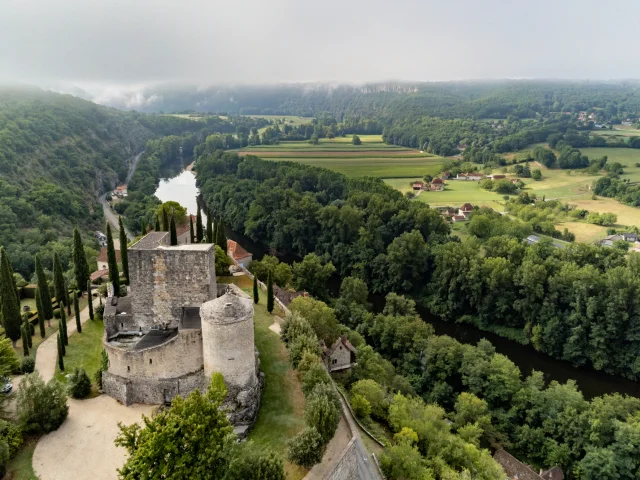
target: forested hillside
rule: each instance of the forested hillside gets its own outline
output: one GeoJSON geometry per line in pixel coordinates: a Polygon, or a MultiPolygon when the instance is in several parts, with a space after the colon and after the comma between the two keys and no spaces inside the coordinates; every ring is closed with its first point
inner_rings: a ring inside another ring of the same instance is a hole
{"type": "MultiPolygon", "coordinates": [[[[50,268],[54,251],[60,252],[64,270],[70,267],[69,249],[62,246],[69,244],[74,226],[79,226],[85,234],[102,227],[103,216],[101,207],[97,201],[99,194],[110,189],[125,179],[133,156],[143,150],[147,141],[157,136],[201,130],[205,124],[175,117],[142,115],[135,112],[123,112],[69,96],[56,94],[34,89],[5,89],[0,90],[0,244],[6,248],[15,270],[28,279],[33,272],[35,253],[42,253],[44,266],[50,268]]],[[[222,120],[210,119],[211,129],[222,120]]]]}
{"type": "MultiPolygon", "coordinates": [[[[168,112],[189,111],[244,114],[264,114],[314,116],[324,112],[337,117],[375,116],[393,119],[425,115],[449,118],[507,118],[510,114],[523,119],[560,111],[574,112],[591,108],[602,109],[607,116],[621,118],[640,111],[640,85],[636,82],[603,83],[587,82],[527,81],[414,83],[393,83],[353,85],[305,84],[214,86],[205,89],[198,87],[154,87],[138,93],[148,97],[155,97],[157,101],[148,103],[147,110],[168,112]]],[[[114,104],[120,108],[126,105],[114,104]]]]}

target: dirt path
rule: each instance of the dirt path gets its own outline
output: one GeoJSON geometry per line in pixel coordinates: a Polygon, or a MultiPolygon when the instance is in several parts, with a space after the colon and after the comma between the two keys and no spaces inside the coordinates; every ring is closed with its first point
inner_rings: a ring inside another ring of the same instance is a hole
{"type": "MultiPolygon", "coordinates": [[[[35,368],[46,382],[53,378],[57,361],[57,334],[49,336],[38,348],[36,355],[36,363],[35,368]]],[[[67,322],[67,329],[69,336],[77,331],[75,317],[75,312],[67,322]]],[[[81,324],[84,324],[89,318],[89,309],[87,305],[80,313],[81,324]]],[[[94,308],[98,305],[94,299],[94,308]]]]}
{"type": "Polygon", "coordinates": [[[122,422],[127,425],[140,421],[143,414],[150,415],[154,407],[147,405],[135,405],[126,407],[107,395],[102,395],[95,398],[84,400],[69,399],[69,417],[58,430],[42,437],[36,447],[32,462],[34,470],[40,480],[80,480],[84,479],[101,480],[117,480],[117,469],[123,465],[126,459],[126,450],[114,445],[114,441],[119,431],[117,423],[122,422]]]}

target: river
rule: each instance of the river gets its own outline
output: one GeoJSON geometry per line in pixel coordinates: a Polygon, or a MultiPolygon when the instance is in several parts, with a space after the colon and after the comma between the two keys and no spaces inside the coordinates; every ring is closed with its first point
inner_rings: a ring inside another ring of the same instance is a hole
{"type": "MultiPolygon", "coordinates": [[[[423,320],[433,326],[437,335],[449,335],[462,343],[475,344],[484,337],[493,344],[497,352],[503,354],[512,360],[520,369],[524,375],[529,375],[533,369],[543,372],[547,381],[555,380],[562,383],[572,379],[576,381],[584,396],[588,399],[605,394],[617,392],[640,397],[640,383],[587,368],[575,368],[568,362],[554,359],[529,347],[491,333],[482,331],[471,325],[443,321],[422,308],[419,312],[423,320]]],[[[196,186],[194,172],[184,171],[174,177],[161,180],[155,195],[162,201],[175,201],[187,208],[189,214],[196,214],[198,190],[196,186]]],[[[263,245],[258,244],[241,234],[227,229],[226,233],[228,238],[238,241],[245,249],[253,254],[255,259],[260,259],[266,254],[274,254],[263,245]]],[[[290,263],[296,259],[279,256],[281,260],[290,263]]],[[[380,305],[382,298],[372,298],[374,304],[380,305]]],[[[339,285],[339,277],[332,283],[334,288],[339,285]]]]}

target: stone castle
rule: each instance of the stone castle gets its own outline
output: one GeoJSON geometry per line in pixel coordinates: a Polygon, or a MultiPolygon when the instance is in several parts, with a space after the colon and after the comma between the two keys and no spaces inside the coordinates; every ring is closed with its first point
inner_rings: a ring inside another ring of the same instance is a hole
{"type": "Polygon", "coordinates": [[[253,300],[234,285],[217,285],[215,273],[215,249],[213,244],[193,244],[169,246],[169,232],[151,232],[131,247],[128,254],[130,282],[128,297],[108,297],[104,311],[105,333],[103,343],[109,359],[108,371],[103,372],[103,390],[127,406],[132,403],[167,404],[177,395],[185,396],[195,389],[206,390],[213,372],[221,372],[229,392],[224,406],[239,435],[247,432],[257,415],[263,381],[257,352],[254,345],[253,300]]]}

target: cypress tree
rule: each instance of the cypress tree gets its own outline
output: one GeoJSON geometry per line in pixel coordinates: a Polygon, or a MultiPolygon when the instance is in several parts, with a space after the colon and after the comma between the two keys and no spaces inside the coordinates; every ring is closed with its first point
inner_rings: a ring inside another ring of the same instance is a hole
{"type": "Polygon", "coordinates": [[[198,205],[197,209],[196,224],[196,239],[198,243],[201,243],[203,239],[204,234],[203,231],[203,226],[201,210],[200,206],[198,205]]]}
{"type": "Polygon", "coordinates": [[[63,350],[64,352],[64,347],[62,343],[60,333],[58,333],[57,338],[58,361],[59,370],[64,371],[64,362],[63,357],[64,355],[63,350]]]}
{"type": "Polygon", "coordinates": [[[253,291],[254,303],[257,304],[259,303],[259,291],[257,275],[254,275],[253,282],[253,291]]]}
{"type": "Polygon", "coordinates": [[[147,229],[145,220],[143,219],[141,219],[141,235],[145,235],[146,233],[146,229],[147,229]]]}
{"type": "Polygon", "coordinates": [[[89,281],[87,285],[88,296],[88,300],[89,314],[90,320],[94,320],[93,299],[91,291],[91,286],[89,281]]]}
{"type": "Polygon", "coordinates": [[[128,250],[128,241],[122,219],[122,217],[119,217],[119,236],[120,244],[121,262],[124,278],[125,276],[125,284],[129,285],[128,250]]]}
{"type": "Polygon", "coordinates": [[[195,243],[195,237],[194,230],[193,219],[191,215],[189,216],[190,226],[190,242],[191,244],[195,243]]]}
{"type": "MultiPolygon", "coordinates": [[[[44,339],[46,335],[45,324],[44,325],[45,320],[43,310],[41,298],[40,293],[38,288],[36,291],[36,304],[38,319],[39,328],[41,337],[44,339]]],[[[49,320],[49,327],[51,326],[49,320]]]]}
{"type": "Polygon", "coordinates": [[[23,323],[20,328],[21,332],[21,337],[23,350],[23,354],[25,357],[29,356],[28,337],[26,326],[23,323]]]}
{"type": "Polygon", "coordinates": [[[174,246],[178,244],[176,227],[173,215],[170,221],[170,245],[174,246]]]}
{"type": "Polygon", "coordinates": [[[224,221],[222,219],[218,222],[217,229],[217,239],[216,244],[225,252],[227,252],[227,237],[226,237],[224,221]]]}
{"type": "Polygon", "coordinates": [[[65,280],[64,288],[65,290],[66,301],[65,302],[67,310],[67,315],[71,316],[71,305],[69,293],[69,289],[67,284],[65,280]]]}
{"type": "MultiPolygon", "coordinates": [[[[73,235],[73,256],[74,268],[76,284],[78,289],[83,289],[87,282],[90,278],[90,274],[85,252],[80,233],[77,227],[75,227],[73,235]]],[[[70,302],[66,301],[68,305],[70,302]]],[[[68,299],[68,293],[67,295],[67,301],[68,299]]]]}
{"type": "Polygon", "coordinates": [[[162,210],[162,225],[163,231],[169,231],[170,226],[169,225],[169,220],[166,208],[163,207],[162,210]]]}
{"type": "MultiPolygon", "coordinates": [[[[61,317],[59,323],[59,330],[61,333],[62,338],[63,342],[63,346],[68,344],[67,323],[67,318],[64,312],[65,311],[61,311],[61,317]]],[[[64,354],[66,354],[66,348],[63,348],[64,354]]]]}
{"type": "Polygon", "coordinates": [[[58,253],[54,253],[53,269],[54,285],[54,292],[60,308],[64,308],[64,305],[69,305],[68,296],[68,292],[65,287],[65,282],[61,265],[58,253]]]}
{"type": "Polygon", "coordinates": [[[267,282],[267,309],[269,313],[273,313],[272,312],[274,308],[274,293],[273,289],[272,276],[271,272],[268,273],[267,282]]]}
{"type": "MultiPolygon", "coordinates": [[[[75,315],[77,331],[78,333],[82,333],[82,329],[80,317],[80,313],[78,297],[77,292],[78,291],[74,290],[74,299],[73,297],[74,305],[75,315]]],[[[66,326],[65,329],[66,331],[66,326]]]]}
{"type": "Polygon", "coordinates": [[[13,271],[11,263],[7,256],[7,262],[9,273],[11,275],[9,275],[12,281],[13,287],[18,305],[19,307],[20,305],[20,296],[18,290],[16,281],[14,275],[14,271],[13,271]]]}
{"type": "Polygon", "coordinates": [[[108,261],[109,277],[112,283],[113,287],[114,296],[118,297],[120,292],[119,275],[116,256],[111,229],[110,225],[107,224],[107,253],[108,261]]]}
{"type": "Polygon", "coordinates": [[[160,226],[159,220],[158,216],[156,216],[155,231],[157,232],[161,231],[160,226]]]}
{"type": "Polygon", "coordinates": [[[29,322],[29,316],[26,312],[23,316],[23,323],[27,332],[27,336],[28,344],[29,348],[32,348],[33,344],[32,343],[32,337],[34,332],[32,326],[29,322]]]}
{"type": "Polygon", "coordinates": [[[206,228],[206,243],[214,243],[213,234],[213,226],[212,221],[211,214],[209,209],[207,209],[207,214],[206,212],[207,217],[206,228]]]}
{"type": "Polygon", "coordinates": [[[218,220],[215,218],[213,218],[212,223],[212,243],[216,244],[217,246],[217,240],[218,224],[218,220]]]}
{"type": "Polygon", "coordinates": [[[15,285],[10,266],[8,257],[4,249],[0,246],[0,318],[5,329],[6,336],[10,338],[15,348],[17,340],[21,337],[20,325],[21,326],[20,306],[15,293],[15,285]]]}
{"type": "Polygon", "coordinates": [[[49,319],[53,318],[53,309],[50,292],[46,278],[44,272],[40,258],[39,254],[37,254],[35,259],[35,263],[37,280],[37,286],[41,293],[41,297],[43,308],[44,308],[45,318],[49,319]]]}

